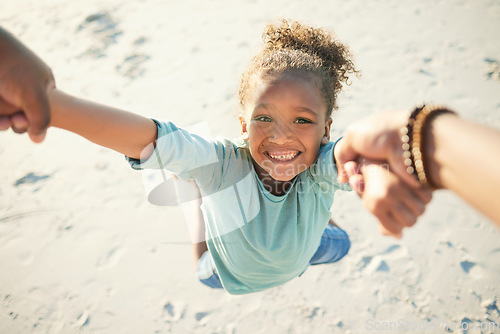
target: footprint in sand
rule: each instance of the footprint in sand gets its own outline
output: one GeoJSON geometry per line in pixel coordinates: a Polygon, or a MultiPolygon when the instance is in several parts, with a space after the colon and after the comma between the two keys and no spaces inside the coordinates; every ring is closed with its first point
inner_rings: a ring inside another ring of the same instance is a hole
{"type": "MultiPolygon", "coordinates": [[[[386,262],[380,259],[380,256],[374,256],[376,257],[368,256],[363,256],[359,262],[359,270],[362,270],[368,267],[370,265],[371,270],[375,269],[375,271],[389,271],[389,268],[386,262]]],[[[399,245],[394,244],[390,246],[385,250],[379,253],[384,258],[400,258],[407,255],[407,250],[399,245]]]]}
{"type": "Polygon", "coordinates": [[[118,29],[118,25],[108,12],[99,12],[87,16],[83,22],[77,27],[77,32],[86,31],[90,31],[94,40],[94,44],[87,49],[81,56],[90,55],[97,58],[105,56],[107,48],[111,45],[116,44],[119,36],[124,33],[118,29]]]}
{"type": "Polygon", "coordinates": [[[184,317],[185,309],[184,307],[174,306],[171,302],[167,302],[163,305],[162,316],[162,317],[165,321],[170,322],[178,321],[184,317]]]}
{"type": "Polygon", "coordinates": [[[390,246],[389,246],[386,250],[381,253],[384,254],[388,254],[394,252],[394,251],[399,249],[402,247],[399,245],[392,245],[390,246]]]}
{"type": "Polygon", "coordinates": [[[120,259],[124,252],[121,248],[117,247],[113,247],[115,248],[110,249],[107,253],[102,255],[98,260],[96,264],[97,267],[101,269],[109,268],[114,266],[117,265],[120,260],[120,259]]]}
{"type": "Polygon", "coordinates": [[[382,260],[380,256],[370,257],[371,256],[366,256],[362,258],[360,265],[360,271],[366,268],[366,272],[370,273],[379,272],[387,272],[391,271],[387,263],[383,260],[382,260]]]}
{"type": "Polygon", "coordinates": [[[465,260],[460,262],[460,265],[463,271],[468,274],[472,268],[476,265],[476,263],[471,261],[465,260]]]}
{"type": "Polygon", "coordinates": [[[127,57],[124,60],[121,64],[116,66],[116,70],[124,76],[133,79],[142,76],[145,71],[145,69],[141,66],[151,58],[147,55],[138,53],[127,57]]]}
{"type": "Polygon", "coordinates": [[[90,323],[90,316],[87,311],[85,311],[80,314],[77,317],[73,325],[75,327],[78,329],[82,329],[90,323]]]}
{"type": "Polygon", "coordinates": [[[21,178],[17,180],[14,184],[15,187],[17,187],[24,184],[33,184],[51,177],[51,175],[49,174],[43,175],[30,172],[21,178]]]}
{"type": "Polygon", "coordinates": [[[490,58],[485,58],[484,60],[488,67],[484,74],[488,80],[493,80],[500,81],[500,64],[498,60],[490,58]]]}
{"type": "Polygon", "coordinates": [[[23,265],[28,265],[33,262],[35,257],[34,252],[29,243],[27,239],[21,236],[16,235],[10,239],[5,241],[1,247],[1,248],[6,250],[11,249],[15,252],[15,255],[19,261],[23,265]]]}
{"type": "Polygon", "coordinates": [[[376,271],[381,272],[388,272],[390,271],[389,267],[386,262],[382,260],[376,269],[376,271]]]}
{"type": "Polygon", "coordinates": [[[308,302],[305,300],[297,300],[295,305],[293,307],[303,318],[311,320],[315,319],[316,317],[324,315],[325,312],[321,305],[316,303],[313,304],[308,302]]]}
{"type": "Polygon", "coordinates": [[[379,254],[382,255],[384,259],[396,259],[407,258],[408,256],[408,249],[409,248],[395,244],[390,246],[385,250],[379,254]]]}
{"type": "Polygon", "coordinates": [[[34,252],[30,250],[26,250],[24,251],[19,251],[17,254],[17,256],[19,260],[22,265],[28,265],[33,262],[34,258],[34,252]]]}
{"type": "Polygon", "coordinates": [[[359,262],[359,271],[361,271],[366,268],[369,263],[371,262],[372,258],[372,256],[363,256],[359,262]]]}
{"type": "MultiPolygon", "coordinates": [[[[0,304],[2,307],[4,311],[9,311],[14,303],[14,298],[9,294],[4,295],[6,296],[0,296],[0,304]]],[[[11,319],[14,320],[18,317],[18,314],[13,311],[10,311],[8,314],[11,319]]]]}
{"type": "Polygon", "coordinates": [[[208,315],[210,314],[207,312],[197,312],[195,315],[195,319],[198,321],[202,320],[204,318],[208,315]]]}
{"type": "Polygon", "coordinates": [[[195,318],[198,322],[198,323],[202,324],[206,323],[210,314],[209,312],[198,312],[196,313],[195,314],[195,318]]]}
{"type": "Polygon", "coordinates": [[[306,318],[313,320],[316,316],[325,314],[324,313],[324,312],[320,307],[316,306],[310,306],[303,308],[301,314],[306,318]]]}
{"type": "Polygon", "coordinates": [[[467,260],[467,259],[460,262],[460,267],[466,275],[468,275],[472,278],[476,279],[480,279],[484,274],[484,270],[480,263],[479,264],[473,261],[467,260]]]}
{"type": "Polygon", "coordinates": [[[487,315],[491,315],[494,316],[496,312],[496,316],[500,316],[500,310],[498,307],[496,299],[490,299],[483,301],[481,304],[481,306],[485,308],[486,312],[487,315]]]}

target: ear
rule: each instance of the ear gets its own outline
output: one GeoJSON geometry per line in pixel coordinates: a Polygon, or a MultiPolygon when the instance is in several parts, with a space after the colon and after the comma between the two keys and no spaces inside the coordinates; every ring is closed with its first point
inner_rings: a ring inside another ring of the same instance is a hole
{"type": "Polygon", "coordinates": [[[321,139],[321,143],[322,145],[326,145],[329,142],[330,138],[330,132],[332,121],[332,120],[333,119],[329,118],[326,123],[325,126],[323,137],[321,139]]]}
{"type": "Polygon", "coordinates": [[[241,126],[241,137],[244,141],[248,141],[249,137],[247,127],[247,123],[243,115],[240,114],[239,117],[240,122],[241,126]]]}

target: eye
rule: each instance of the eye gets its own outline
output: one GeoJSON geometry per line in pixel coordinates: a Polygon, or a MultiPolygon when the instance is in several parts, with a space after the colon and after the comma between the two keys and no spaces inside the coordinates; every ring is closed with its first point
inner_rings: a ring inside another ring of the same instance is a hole
{"type": "Polygon", "coordinates": [[[304,118],[299,118],[297,119],[296,119],[295,123],[300,124],[308,124],[312,123],[312,121],[308,119],[304,118]]]}
{"type": "Polygon", "coordinates": [[[258,116],[254,118],[256,121],[265,122],[270,122],[273,120],[270,117],[266,116],[258,116]]]}

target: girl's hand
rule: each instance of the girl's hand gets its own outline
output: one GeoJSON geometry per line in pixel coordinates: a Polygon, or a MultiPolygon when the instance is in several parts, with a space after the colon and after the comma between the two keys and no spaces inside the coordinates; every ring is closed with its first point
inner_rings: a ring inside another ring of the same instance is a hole
{"type": "Polygon", "coordinates": [[[430,201],[432,197],[432,191],[422,188],[415,188],[410,186],[389,170],[389,166],[386,162],[365,160],[360,164],[351,161],[344,166],[351,186],[358,194],[362,199],[365,207],[379,219],[379,227],[382,234],[401,238],[403,228],[410,227],[414,225],[418,217],[424,213],[425,207],[430,201]]]}

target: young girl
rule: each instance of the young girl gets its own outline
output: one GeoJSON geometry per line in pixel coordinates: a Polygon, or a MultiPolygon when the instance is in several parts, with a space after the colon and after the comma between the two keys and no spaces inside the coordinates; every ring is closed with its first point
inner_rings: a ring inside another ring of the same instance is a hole
{"type": "MultiPolygon", "coordinates": [[[[201,281],[211,287],[224,288],[231,294],[244,294],[259,291],[285,283],[304,272],[308,266],[338,261],[348,252],[350,245],[347,234],[333,224],[328,224],[335,191],[347,187],[338,183],[335,161],[335,144],[330,141],[331,113],[336,107],[337,96],[350,73],[355,72],[347,48],[334,39],[328,32],[301,25],[295,22],[284,21],[278,25],[266,26],[264,47],[253,60],[243,76],[239,93],[241,108],[241,137],[233,141],[222,139],[206,139],[179,128],[170,122],[160,122],[137,115],[74,98],[54,89],[49,96],[52,113],[51,125],[72,131],[98,144],[125,154],[133,169],[165,168],[184,180],[195,180],[203,198],[201,207],[206,229],[206,251],[199,252],[198,274],[201,281]]],[[[398,186],[402,191],[401,202],[423,202],[410,189],[398,182],[398,186]]],[[[392,177],[387,173],[381,173],[377,176],[382,179],[392,177]]]]}

